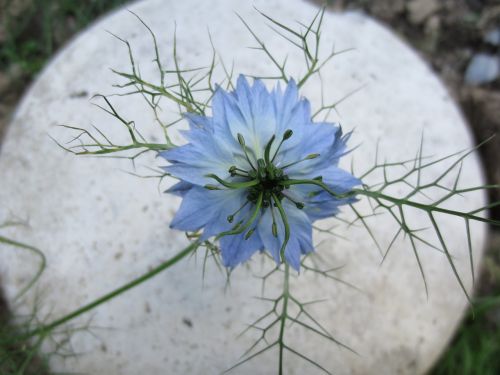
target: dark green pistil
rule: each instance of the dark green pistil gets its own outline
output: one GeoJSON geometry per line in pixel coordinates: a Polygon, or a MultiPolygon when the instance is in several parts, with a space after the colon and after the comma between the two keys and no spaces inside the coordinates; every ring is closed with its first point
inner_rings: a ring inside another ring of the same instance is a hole
{"type": "Polygon", "coordinates": [[[270,207],[272,203],[272,195],[274,194],[280,201],[284,198],[283,190],[287,189],[286,185],[282,184],[288,180],[288,176],[284,174],[282,169],[278,168],[271,163],[266,163],[264,159],[259,159],[257,163],[257,172],[256,172],[258,183],[248,189],[247,200],[255,204],[261,192],[263,195],[262,207],[270,207]]]}

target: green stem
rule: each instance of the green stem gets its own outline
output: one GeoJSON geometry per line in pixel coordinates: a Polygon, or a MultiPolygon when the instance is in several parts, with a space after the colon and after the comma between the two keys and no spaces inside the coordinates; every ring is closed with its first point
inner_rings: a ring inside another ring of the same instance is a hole
{"type": "Polygon", "coordinates": [[[76,155],[103,155],[117,152],[121,152],[133,149],[143,148],[154,151],[163,151],[171,149],[172,147],[166,144],[144,143],[139,142],[135,142],[129,145],[123,146],[110,146],[97,144],[93,145],[83,145],[90,147],[101,147],[101,149],[96,151],[86,151],[74,152],[68,149],[68,151],[72,152],[76,155]]]}
{"type": "Polygon", "coordinates": [[[398,206],[402,206],[404,205],[414,207],[421,210],[428,212],[437,212],[450,215],[458,216],[463,218],[487,223],[499,226],[500,222],[490,219],[474,215],[470,213],[451,210],[439,207],[435,205],[423,204],[416,202],[410,200],[392,197],[376,191],[372,191],[361,189],[354,189],[351,193],[363,195],[376,199],[382,199],[393,203],[398,206]]]}
{"type": "Polygon", "coordinates": [[[19,242],[10,239],[2,236],[0,236],[0,243],[2,243],[31,251],[40,257],[40,265],[36,274],[22,290],[14,297],[14,301],[18,300],[22,296],[36,283],[42,274],[46,267],[46,260],[45,256],[42,251],[32,246],[19,242]]]}
{"type": "Polygon", "coordinates": [[[290,295],[289,294],[289,266],[286,262],[285,265],[284,287],[283,294],[283,302],[282,313],[280,317],[280,330],[278,342],[279,344],[279,375],[283,375],[283,365],[284,361],[283,355],[285,347],[284,341],[285,327],[286,321],[288,316],[287,313],[288,303],[290,295]]]}
{"type": "Polygon", "coordinates": [[[143,80],[135,74],[130,74],[111,70],[115,73],[121,76],[129,79],[137,84],[141,85],[154,90],[183,107],[187,110],[187,112],[197,113],[191,103],[179,98],[175,95],[170,92],[164,87],[155,85],[150,83],[143,80]]]}
{"type": "Polygon", "coordinates": [[[43,334],[54,329],[83,314],[92,310],[102,304],[139,285],[155,276],[178,262],[197,249],[200,244],[197,240],[171,258],[161,264],[157,267],[130,282],[82,307],[49,324],[44,325],[29,332],[19,338],[18,341],[24,341],[38,335],[43,334]]]}

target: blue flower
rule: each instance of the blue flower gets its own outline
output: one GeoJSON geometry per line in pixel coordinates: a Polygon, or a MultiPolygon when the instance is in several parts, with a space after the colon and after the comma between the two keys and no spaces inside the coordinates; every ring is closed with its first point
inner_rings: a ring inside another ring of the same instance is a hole
{"type": "Polygon", "coordinates": [[[248,259],[257,251],[268,251],[279,265],[283,259],[296,270],[300,269],[301,256],[314,250],[312,240],[312,223],[316,220],[336,215],[341,205],[353,202],[352,195],[344,195],[362,182],[338,166],[338,160],[347,152],[346,143],[350,134],[344,135],[337,124],[312,121],[309,101],[299,97],[297,85],[291,79],[283,93],[279,85],[270,93],[260,80],[254,80],[252,87],[244,76],[239,76],[235,90],[229,93],[218,87],[212,100],[212,117],[186,113],[190,128],[184,135],[188,144],[160,153],[170,163],[164,170],[181,180],[168,191],[184,198],[171,224],[172,228],[187,231],[202,231],[202,240],[218,236],[224,266],[232,268],[248,259]]]}

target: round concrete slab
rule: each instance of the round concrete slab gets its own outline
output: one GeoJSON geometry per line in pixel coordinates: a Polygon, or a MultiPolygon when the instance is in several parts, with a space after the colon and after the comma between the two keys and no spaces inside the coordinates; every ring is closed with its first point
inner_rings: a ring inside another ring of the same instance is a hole
{"type": "MultiPolygon", "coordinates": [[[[127,50],[107,30],[131,42],[144,76],[154,78],[153,51],[149,34],[129,12],[122,10],[103,19],[68,45],[47,67],[24,98],[7,133],[0,155],[0,220],[12,213],[29,218],[30,228],[12,228],[7,234],[42,248],[49,264],[36,288],[14,308],[16,313],[26,313],[38,306],[37,318],[48,320],[60,316],[139,275],[174,254],[187,243],[183,234],[167,228],[180,200],[158,192],[157,182],[123,173],[132,169],[126,160],[75,157],[59,149],[46,134],[64,142],[70,136],[54,124],[95,125],[118,140],[124,137],[121,126],[87,100],[94,94],[115,92],[110,85],[121,81],[107,68],[128,71],[127,50]]],[[[292,284],[293,291],[305,301],[326,297],[327,301],[312,307],[312,312],[336,338],[360,352],[359,356],[295,327],[289,331],[288,342],[337,374],[404,374],[425,373],[445,347],[467,304],[444,255],[434,250],[422,248],[420,254],[429,287],[428,299],[409,243],[397,241],[385,263],[362,227],[340,227],[338,233],[349,240],[316,233],[317,250],[330,266],[345,266],[334,275],[356,285],[362,293],[338,283],[303,272],[292,284]]],[[[231,366],[254,340],[258,331],[236,338],[238,332],[268,309],[265,303],[251,298],[260,294],[260,281],[252,275],[263,273],[259,256],[233,272],[231,286],[227,290],[224,277],[211,262],[202,281],[202,256],[182,263],[77,321],[81,326],[90,320],[90,330],[72,334],[70,344],[76,355],[67,357],[51,356],[53,371],[98,374],[216,374],[231,366]]],[[[323,70],[324,95],[334,101],[364,85],[362,90],[342,103],[330,120],[340,120],[345,129],[357,128],[351,145],[362,144],[352,155],[358,172],[373,164],[376,141],[380,140],[379,154],[393,161],[414,157],[423,131],[425,137],[424,154],[440,157],[473,145],[463,118],[437,78],[414,52],[383,26],[359,14],[334,14],[326,12],[322,36],[325,47],[335,43],[336,49],[355,48],[352,52],[339,55],[323,70]]],[[[274,50],[283,57],[292,48],[272,32],[250,3],[225,0],[169,2],[152,0],[130,6],[157,34],[166,66],[172,66],[170,55],[174,25],[177,21],[177,54],[184,67],[202,66],[211,59],[207,26],[218,51],[228,65],[234,60],[236,73],[269,74],[271,67],[259,53],[246,47],[254,43],[233,12],[241,15],[274,50]]],[[[30,255],[1,248],[0,271],[10,301],[36,271],[37,259],[30,255]]],[[[471,288],[466,240],[462,222],[438,217],[467,288],[471,288]]],[[[256,7],[286,22],[311,20],[318,8],[306,2],[294,1],[255,1],[256,7]]],[[[146,136],[154,135],[153,115],[139,98],[123,97],[112,100],[125,117],[136,120],[146,136]]],[[[272,351],[234,371],[239,374],[276,374],[278,353],[272,351]]],[[[464,163],[462,180],[473,186],[482,183],[479,162],[474,154],[464,163]]],[[[371,222],[376,235],[386,244],[396,230],[387,214],[371,222]]],[[[311,374],[318,370],[298,358],[288,354],[286,374],[311,374]]],[[[467,209],[485,205],[483,194],[475,194],[462,201],[449,203],[451,208],[467,209]]],[[[485,227],[473,226],[476,265],[481,257],[485,227]]],[[[321,102],[321,89],[317,83],[305,87],[303,92],[317,109],[321,102]]],[[[280,277],[269,280],[266,288],[269,297],[280,293],[280,277]]],[[[429,225],[420,214],[407,213],[415,227],[429,225]]],[[[288,64],[292,72],[300,69],[299,59],[292,54],[288,64]]],[[[155,167],[160,161],[142,159],[140,165],[155,167]]],[[[368,212],[367,202],[359,202],[358,210],[368,212]]],[[[430,168],[429,176],[438,176],[440,167],[430,168]]],[[[169,107],[162,112],[166,120],[173,117],[169,107]]],[[[329,220],[321,224],[327,227],[339,221],[329,220]]]]}

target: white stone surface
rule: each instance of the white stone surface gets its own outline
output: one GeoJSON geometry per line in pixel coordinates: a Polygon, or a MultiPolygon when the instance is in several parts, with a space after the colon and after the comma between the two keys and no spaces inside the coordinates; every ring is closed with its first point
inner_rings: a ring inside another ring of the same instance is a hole
{"type": "MultiPolygon", "coordinates": [[[[131,42],[145,76],[153,75],[151,37],[131,14],[122,10],[101,20],[69,44],[47,67],[24,98],[7,133],[0,155],[0,220],[10,213],[29,218],[31,228],[14,228],[7,234],[38,245],[47,254],[48,266],[33,295],[14,307],[17,313],[29,311],[37,294],[41,299],[39,318],[60,316],[118,286],[172,255],[187,243],[183,234],[167,228],[180,200],[158,192],[156,182],[122,173],[132,167],[124,160],[75,157],[62,151],[49,138],[47,133],[62,141],[69,137],[54,124],[96,125],[119,139],[123,134],[120,126],[84,98],[72,95],[84,91],[89,95],[114,92],[110,85],[120,80],[107,69],[128,70],[127,52],[121,43],[106,33],[106,29],[131,42]]],[[[350,241],[317,234],[318,252],[334,266],[346,265],[335,275],[358,286],[365,293],[304,273],[293,282],[293,291],[307,300],[327,297],[328,301],[314,307],[313,312],[336,337],[360,352],[360,357],[296,328],[287,338],[293,347],[299,347],[335,374],[409,374],[426,372],[445,347],[464,311],[466,301],[443,254],[424,248],[420,252],[430,291],[427,299],[413,253],[406,242],[397,242],[385,263],[380,266],[380,256],[363,228],[339,229],[350,241]]],[[[51,363],[54,371],[109,375],[156,374],[217,374],[236,362],[255,337],[251,334],[236,339],[236,334],[268,307],[250,297],[260,294],[260,281],[251,275],[260,271],[260,256],[253,257],[250,270],[243,266],[233,272],[231,287],[225,291],[225,278],[210,264],[203,284],[201,274],[201,258],[185,262],[91,313],[92,333],[76,333],[70,342],[77,356],[64,359],[53,357],[51,363]]],[[[413,157],[423,131],[425,136],[425,155],[442,156],[473,145],[463,118],[438,79],[411,49],[380,24],[359,14],[326,14],[323,35],[325,46],[335,43],[336,49],[355,48],[353,52],[338,55],[324,71],[325,95],[334,101],[365,84],[364,88],[338,107],[344,129],[356,129],[351,145],[362,144],[353,154],[357,170],[363,170],[373,162],[376,141],[380,139],[380,154],[394,161],[413,157]]],[[[178,55],[186,66],[200,66],[211,58],[206,29],[209,27],[217,49],[228,64],[234,59],[236,73],[269,73],[270,66],[254,51],[246,48],[254,43],[233,12],[241,14],[270,45],[284,57],[289,47],[272,33],[250,3],[225,0],[197,2],[151,0],[130,6],[157,34],[168,65],[175,21],[177,25],[178,55]]],[[[29,255],[0,248],[0,270],[7,295],[11,299],[34,272],[38,261],[29,255]]],[[[256,7],[284,21],[308,21],[318,9],[305,1],[254,1],[256,7]]],[[[468,289],[471,285],[463,223],[440,217],[445,235],[468,289]]],[[[142,102],[127,98],[114,98],[115,104],[149,136],[153,117],[142,102]]],[[[276,374],[277,354],[275,350],[233,372],[237,374],[276,374]]],[[[474,154],[463,167],[463,181],[473,185],[482,183],[479,162],[474,154]]],[[[288,354],[286,374],[314,374],[317,369],[288,354]]],[[[395,229],[388,215],[373,220],[376,236],[388,240],[395,229]]],[[[485,227],[473,225],[476,262],[480,262],[485,227]]],[[[484,195],[478,194],[449,206],[462,209],[484,205],[484,195]]],[[[311,84],[303,91],[317,108],[321,99],[319,87],[311,84]]],[[[428,226],[420,214],[408,213],[415,226],[428,226]]],[[[280,280],[270,280],[267,291],[271,296],[278,293],[280,280]]],[[[292,55],[288,63],[293,71],[299,69],[298,59],[292,55]]],[[[359,202],[359,210],[367,212],[366,203],[359,202]]],[[[151,159],[153,168],[161,161],[151,159]]]]}

